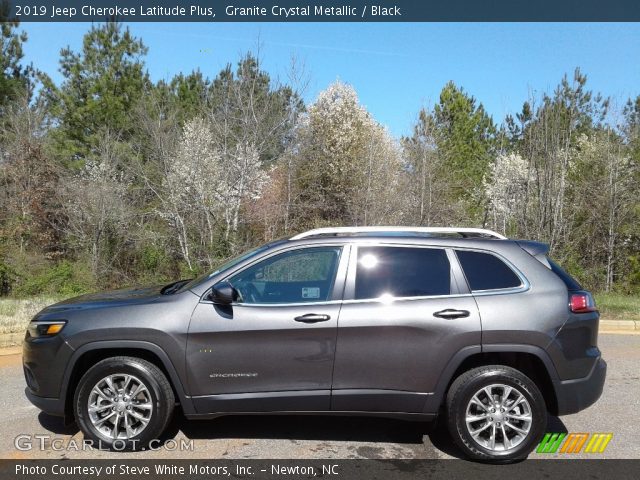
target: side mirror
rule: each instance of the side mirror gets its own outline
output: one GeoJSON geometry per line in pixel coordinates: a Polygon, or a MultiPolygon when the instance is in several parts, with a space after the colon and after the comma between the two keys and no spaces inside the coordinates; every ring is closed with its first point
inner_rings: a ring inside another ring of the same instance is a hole
{"type": "Polygon", "coordinates": [[[215,304],[222,305],[231,305],[237,298],[237,293],[235,289],[227,282],[222,282],[213,286],[211,291],[209,295],[209,299],[215,304]]]}

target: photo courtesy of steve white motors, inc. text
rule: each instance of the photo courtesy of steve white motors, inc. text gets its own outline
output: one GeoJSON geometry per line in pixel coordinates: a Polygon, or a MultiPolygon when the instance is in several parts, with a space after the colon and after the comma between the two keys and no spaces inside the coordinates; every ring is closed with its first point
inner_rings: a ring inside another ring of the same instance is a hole
{"type": "Polygon", "coordinates": [[[15,16],[24,19],[54,19],[59,21],[72,20],[86,20],[99,17],[116,17],[124,21],[144,20],[149,17],[158,18],[164,17],[173,19],[182,18],[208,18],[212,19],[220,16],[228,18],[257,17],[272,17],[276,19],[282,19],[308,17],[350,18],[357,17],[402,17],[402,9],[395,5],[361,5],[357,7],[349,5],[330,6],[318,5],[283,6],[276,5],[268,6],[236,6],[232,4],[225,4],[213,6],[197,5],[157,6],[130,5],[126,6],[115,5],[104,7],[90,5],[70,6],[61,7],[54,4],[30,4],[15,4],[15,16]]]}
{"type": "Polygon", "coordinates": [[[242,477],[263,474],[276,476],[283,475],[298,475],[307,477],[326,476],[340,476],[340,465],[329,462],[315,465],[270,463],[252,464],[244,464],[212,465],[191,463],[178,465],[174,464],[134,465],[123,463],[113,463],[102,465],[66,465],[62,463],[54,463],[50,466],[44,465],[32,465],[16,464],[15,469],[15,474],[21,476],[37,476],[42,477],[76,475],[80,475],[84,477],[117,476],[176,476],[181,475],[200,476],[225,476],[242,477]]]}

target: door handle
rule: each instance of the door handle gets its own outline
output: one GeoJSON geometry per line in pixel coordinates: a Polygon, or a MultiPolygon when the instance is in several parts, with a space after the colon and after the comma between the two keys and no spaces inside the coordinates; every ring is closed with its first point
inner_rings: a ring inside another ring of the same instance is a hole
{"type": "Polygon", "coordinates": [[[433,316],[440,318],[447,319],[452,319],[468,317],[470,314],[470,312],[466,310],[446,309],[433,313],[433,316]]]}
{"type": "Polygon", "coordinates": [[[330,320],[330,316],[325,314],[316,314],[310,313],[301,316],[295,317],[294,320],[298,322],[307,323],[314,323],[326,321],[330,320]]]}

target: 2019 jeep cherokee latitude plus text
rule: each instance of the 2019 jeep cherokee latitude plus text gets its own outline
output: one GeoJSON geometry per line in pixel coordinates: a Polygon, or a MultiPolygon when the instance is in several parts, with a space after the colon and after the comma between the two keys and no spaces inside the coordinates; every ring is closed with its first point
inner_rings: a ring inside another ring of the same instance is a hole
{"type": "Polygon", "coordinates": [[[547,245],[535,242],[510,240],[488,230],[396,227],[318,229],[260,247],[199,278],[156,288],[125,290],[82,296],[47,307],[33,318],[25,338],[23,360],[29,400],[47,413],[74,418],[86,437],[104,445],[140,448],[163,432],[177,404],[188,418],[209,418],[230,413],[293,412],[387,415],[428,420],[444,413],[452,438],[469,458],[506,461],[524,457],[534,448],[546,428],[547,412],[557,415],[573,413],[592,405],[602,392],[606,369],[597,346],[598,318],[591,295],[547,257],[547,245]]]}

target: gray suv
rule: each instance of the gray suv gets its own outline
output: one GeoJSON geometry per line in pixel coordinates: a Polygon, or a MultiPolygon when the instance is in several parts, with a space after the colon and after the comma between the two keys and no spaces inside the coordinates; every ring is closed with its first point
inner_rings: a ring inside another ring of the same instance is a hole
{"type": "Polygon", "coordinates": [[[602,393],[606,370],[597,345],[599,315],[591,295],[547,256],[548,247],[541,243],[508,239],[490,230],[457,228],[362,227],[317,229],[259,247],[198,278],[155,288],[130,289],[82,296],[47,307],[33,318],[25,337],[23,355],[28,399],[43,411],[75,420],[87,439],[115,448],[140,449],[163,433],[177,405],[187,418],[210,418],[230,414],[286,412],[386,416],[422,420],[445,419],[452,438],[465,455],[473,459],[505,462],[523,458],[537,445],[547,426],[547,413],[562,415],[577,412],[594,403],[602,393]]]}

